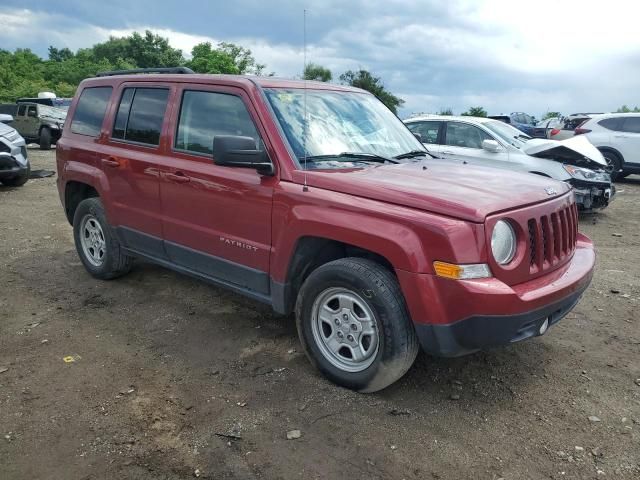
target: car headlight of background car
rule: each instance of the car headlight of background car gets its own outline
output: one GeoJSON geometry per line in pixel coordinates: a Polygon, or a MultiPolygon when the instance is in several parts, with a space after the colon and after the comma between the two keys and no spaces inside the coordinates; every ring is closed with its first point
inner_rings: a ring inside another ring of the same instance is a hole
{"type": "Polygon", "coordinates": [[[491,248],[493,256],[497,263],[501,265],[506,265],[514,258],[516,251],[516,235],[514,229],[508,221],[504,220],[499,220],[494,226],[491,238],[491,248]]]}
{"type": "Polygon", "coordinates": [[[588,169],[571,165],[563,165],[565,170],[570,174],[572,178],[578,179],[580,180],[595,181],[610,182],[610,177],[608,173],[602,172],[598,172],[588,169]]]}

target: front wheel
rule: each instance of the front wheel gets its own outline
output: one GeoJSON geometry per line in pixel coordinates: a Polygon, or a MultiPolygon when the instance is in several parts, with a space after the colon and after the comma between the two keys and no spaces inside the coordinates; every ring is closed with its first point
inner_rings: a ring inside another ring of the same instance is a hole
{"type": "Polygon", "coordinates": [[[614,181],[619,178],[623,178],[624,174],[621,172],[622,164],[622,160],[619,155],[609,150],[606,150],[601,152],[607,163],[609,173],[612,181],[614,181]]]}
{"type": "Polygon", "coordinates": [[[358,258],[346,258],[330,262],[313,271],[302,286],[296,304],[296,317],[299,336],[305,352],[313,364],[328,378],[339,385],[362,392],[373,392],[385,388],[403,376],[413,363],[418,351],[417,337],[398,283],[392,273],[374,261],[358,258]]]}
{"type": "Polygon", "coordinates": [[[42,128],[40,132],[39,141],[39,146],[41,150],[47,150],[51,149],[52,141],[52,136],[51,132],[49,128],[42,128]]]}

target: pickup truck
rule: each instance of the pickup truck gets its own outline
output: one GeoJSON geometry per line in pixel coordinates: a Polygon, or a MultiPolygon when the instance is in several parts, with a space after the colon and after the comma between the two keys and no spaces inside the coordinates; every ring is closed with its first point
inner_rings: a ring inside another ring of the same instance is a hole
{"type": "Polygon", "coordinates": [[[592,242],[579,232],[576,204],[570,185],[543,177],[433,159],[406,126],[371,94],[359,89],[330,84],[260,77],[195,74],[184,68],[108,72],[80,83],[56,150],[60,199],[73,230],[77,252],[88,273],[105,281],[127,274],[136,258],[156,263],[268,304],[281,314],[295,314],[300,341],[309,359],[329,380],[364,393],[380,390],[402,377],[412,364],[420,346],[432,355],[458,356],[543,335],[574,307],[592,279],[595,257],[592,242]]]}

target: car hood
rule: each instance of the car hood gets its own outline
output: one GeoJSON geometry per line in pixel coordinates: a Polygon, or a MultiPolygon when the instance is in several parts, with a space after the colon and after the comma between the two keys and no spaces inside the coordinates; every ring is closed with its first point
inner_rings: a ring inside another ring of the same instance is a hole
{"type": "Polygon", "coordinates": [[[524,153],[536,157],[554,160],[574,165],[595,169],[606,167],[607,163],[600,151],[584,136],[575,136],[565,140],[537,139],[529,139],[521,149],[524,153]]]}
{"type": "Polygon", "coordinates": [[[480,223],[490,214],[544,201],[565,194],[571,188],[566,183],[535,175],[466,164],[456,164],[438,159],[431,159],[411,163],[374,166],[358,170],[314,170],[306,172],[308,185],[413,208],[480,223]]]}

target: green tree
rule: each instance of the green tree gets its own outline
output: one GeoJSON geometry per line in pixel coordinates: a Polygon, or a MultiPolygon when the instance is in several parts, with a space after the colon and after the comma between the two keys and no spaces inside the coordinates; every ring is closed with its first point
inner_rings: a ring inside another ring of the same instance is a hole
{"type": "Polygon", "coordinates": [[[150,31],[145,31],[144,36],[136,31],[129,36],[117,38],[112,36],[105,42],[97,44],[89,49],[95,60],[105,60],[112,64],[126,62],[139,68],[170,67],[179,66],[185,62],[181,50],[172,48],[169,44],[168,39],[155,34],[150,31]]]}
{"type": "Polygon", "coordinates": [[[640,108],[637,106],[632,109],[626,105],[624,105],[622,106],[616,110],[616,113],[629,113],[633,112],[636,113],[640,112],[640,108]]]}
{"type": "Polygon", "coordinates": [[[397,109],[404,104],[404,100],[390,93],[384,86],[380,78],[374,76],[368,71],[362,69],[357,71],[347,71],[340,76],[340,80],[342,83],[366,90],[373,94],[395,114],[397,114],[397,109]]]}
{"type": "Polygon", "coordinates": [[[485,109],[480,106],[476,106],[478,107],[470,107],[468,111],[461,113],[462,116],[481,117],[486,117],[487,113],[485,109]]]}
{"type": "Polygon", "coordinates": [[[437,115],[453,116],[453,112],[451,108],[449,107],[445,108],[441,108],[439,112],[437,112],[437,115]]]}
{"type": "Polygon", "coordinates": [[[259,75],[263,72],[265,65],[257,63],[250,50],[231,43],[220,42],[215,49],[210,42],[197,44],[192,50],[192,59],[185,64],[197,73],[228,74],[254,74],[259,75]]]}
{"type": "Polygon", "coordinates": [[[542,121],[552,118],[560,117],[563,115],[559,112],[553,111],[547,111],[544,115],[542,119],[542,121]]]}
{"type": "Polygon", "coordinates": [[[317,81],[328,82],[332,80],[332,73],[329,69],[322,66],[314,63],[310,63],[305,66],[303,78],[307,80],[312,80],[317,81]]]}
{"type": "Polygon", "coordinates": [[[65,48],[59,49],[53,46],[49,46],[48,51],[49,60],[57,62],[62,62],[73,58],[74,54],[69,48],[65,48]]]}

